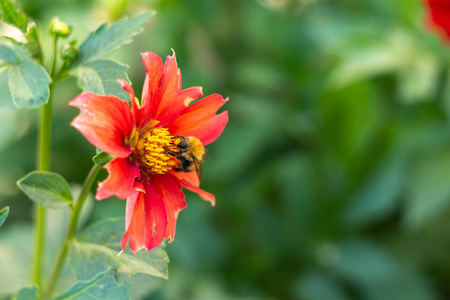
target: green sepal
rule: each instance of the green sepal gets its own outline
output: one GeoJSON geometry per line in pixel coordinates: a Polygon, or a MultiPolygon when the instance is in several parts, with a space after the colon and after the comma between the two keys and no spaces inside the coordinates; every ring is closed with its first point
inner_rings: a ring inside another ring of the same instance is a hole
{"type": "Polygon", "coordinates": [[[113,159],[114,159],[114,157],[110,155],[103,151],[101,151],[92,158],[93,162],[99,165],[103,166],[109,162],[113,159]]]}
{"type": "Polygon", "coordinates": [[[60,55],[62,59],[70,64],[77,60],[78,56],[78,53],[77,40],[74,40],[69,43],[65,44],[61,47],[60,55]]]}

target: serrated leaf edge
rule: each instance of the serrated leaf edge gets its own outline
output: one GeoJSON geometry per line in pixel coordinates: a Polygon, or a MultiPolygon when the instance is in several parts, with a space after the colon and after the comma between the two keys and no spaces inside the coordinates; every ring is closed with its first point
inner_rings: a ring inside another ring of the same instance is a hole
{"type": "MultiPolygon", "coordinates": [[[[132,277],[137,274],[144,274],[165,279],[168,279],[168,275],[161,272],[157,271],[157,269],[146,262],[140,259],[137,255],[133,255],[125,253],[121,253],[118,256],[116,251],[106,246],[87,242],[81,242],[75,239],[72,243],[72,247],[82,245],[86,247],[96,247],[100,250],[111,254],[111,258],[114,258],[118,265],[124,264],[124,258],[139,260],[142,264],[149,265],[149,267],[156,271],[153,273],[145,273],[137,271],[131,272],[125,271],[125,267],[120,266],[117,271],[118,273],[127,275],[128,277],[132,277]]],[[[167,263],[169,262],[167,258],[167,263]]]]}
{"type": "Polygon", "coordinates": [[[126,17],[110,25],[109,26],[106,22],[100,25],[96,30],[92,31],[79,47],[80,51],[80,54],[77,60],[74,64],[75,66],[88,64],[88,63],[99,60],[103,57],[117,50],[123,45],[131,43],[133,41],[133,37],[143,32],[143,27],[144,23],[148,21],[151,17],[155,15],[156,11],[151,11],[139,15],[132,18],[126,17]],[[112,48],[100,57],[96,57],[85,60],[86,56],[83,56],[82,51],[84,45],[97,34],[100,34],[107,30],[119,25],[124,22],[138,19],[139,17],[144,19],[141,27],[127,37],[125,39],[122,43],[117,46],[112,48]]]}
{"type": "MultiPolygon", "coordinates": [[[[67,295],[73,297],[77,295],[79,295],[85,292],[94,287],[96,283],[100,282],[104,279],[111,275],[115,275],[115,270],[111,268],[110,268],[106,270],[98,273],[92,278],[88,280],[80,281],[77,282],[64,292],[52,299],[53,300],[66,299],[67,295]],[[84,283],[88,283],[89,285],[78,290],[73,293],[70,293],[70,290],[78,285],[84,283]]],[[[120,284],[120,283],[116,281],[118,286],[121,287],[128,286],[129,288],[129,284],[120,284]]]]}

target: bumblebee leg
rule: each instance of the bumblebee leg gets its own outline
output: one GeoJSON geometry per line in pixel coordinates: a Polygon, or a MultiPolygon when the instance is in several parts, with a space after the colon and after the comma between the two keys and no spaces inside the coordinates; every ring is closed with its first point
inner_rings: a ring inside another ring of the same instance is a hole
{"type": "Polygon", "coordinates": [[[178,151],[178,153],[170,151],[166,152],[170,155],[177,157],[175,158],[180,158],[178,157],[180,153],[178,151]]]}
{"type": "Polygon", "coordinates": [[[180,135],[173,135],[171,136],[175,139],[179,139],[183,140],[186,138],[184,136],[180,135]]]}

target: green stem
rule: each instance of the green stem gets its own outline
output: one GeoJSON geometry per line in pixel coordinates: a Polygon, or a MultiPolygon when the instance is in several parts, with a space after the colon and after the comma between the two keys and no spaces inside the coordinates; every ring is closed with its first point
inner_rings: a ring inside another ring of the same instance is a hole
{"type": "MultiPolygon", "coordinates": [[[[52,107],[54,87],[54,81],[49,86],[49,99],[47,103],[42,106],[38,142],[38,156],[37,169],[41,171],[49,171],[51,164],[51,138],[52,116],[52,107]]],[[[33,273],[33,282],[37,284],[40,288],[42,281],[42,263],[44,255],[45,234],[46,212],[45,208],[39,205],[35,205],[35,257],[33,273]]],[[[50,74],[54,74],[54,68],[56,64],[57,50],[57,38],[54,38],[53,59],[50,74]]]]}
{"type": "Polygon", "coordinates": [[[86,179],[81,192],[75,205],[72,212],[68,229],[65,239],[63,247],[60,253],[56,263],[53,269],[49,282],[48,288],[45,295],[49,297],[52,295],[57,284],[58,279],[68,253],[69,248],[71,240],[74,238],[76,232],[80,214],[83,206],[86,200],[92,186],[96,178],[102,167],[99,165],[95,164],[86,179]]]}
{"type": "Polygon", "coordinates": [[[43,207],[39,205],[35,205],[35,256],[34,261],[33,278],[33,282],[39,286],[41,286],[42,256],[44,249],[43,245],[44,245],[45,236],[44,231],[45,227],[44,227],[46,216],[46,212],[43,207]]]}
{"type": "Polygon", "coordinates": [[[41,115],[40,125],[39,142],[39,152],[38,169],[42,171],[50,171],[51,146],[51,137],[52,115],[52,108],[53,96],[54,84],[50,83],[49,87],[49,91],[50,95],[48,103],[42,106],[41,115]]]}
{"type": "Polygon", "coordinates": [[[54,36],[53,51],[53,58],[52,63],[50,67],[50,76],[53,80],[54,78],[56,68],[57,60],[57,46],[59,37],[57,35],[55,38],[54,36]]]}
{"type": "MultiPolygon", "coordinates": [[[[54,87],[52,83],[49,85],[50,95],[48,103],[42,106],[41,113],[39,134],[38,157],[38,162],[37,169],[41,171],[50,171],[51,145],[51,136],[52,114],[53,91],[54,87]]],[[[45,208],[39,205],[35,205],[35,260],[33,274],[33,282],[40,286],[41,286],[42,276],[42,263],[44,250],[45,236],[45,232],[46,212],[45,208]]]]}

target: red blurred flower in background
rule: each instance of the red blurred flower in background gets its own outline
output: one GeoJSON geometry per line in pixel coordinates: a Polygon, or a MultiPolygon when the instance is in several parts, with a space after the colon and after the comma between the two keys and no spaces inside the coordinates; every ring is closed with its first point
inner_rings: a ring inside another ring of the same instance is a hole
{"type": "Polygon", "coordinates": [[[442,37],[445,42],[450,42],[450,0],[425,0],[426,8],[427,6],[427,11],[426,22],[428,26],[438,32],[438,34],[442,37]]]}
{"type": "Polygon", "coordinates": [[[95,197],[100,200],[114,195],[122,199],[127,198],[126,211],[126,231],[121,241],[122,251],[126,246],[127,242],[134,253],[143,247],[149,250],[160,245],[163,240],[173,240],[175,234],[176,220],[180,211],[186,207],[185,198],[182,187],[197,193],[203,199],[215,204],[215,196],[199,188],[200,180],[195,170],[191,172],[180,172],[174,141],[184,137],[195,137],[205,146],[219,137],[228,121],[228,112],[217,113],[218,109],[228,100],[215,93],[190,105],[188,104],[202,96],[201,86],[181,90],[181,74],[177,66],[175,55],[167,57],[164,65],[159,56],[151,52],[141,53],[146,69],[146,76],[140,103],[134,95],[133,88],[124,80],[118,79],[124,90],[130,95],[131,107],[127,103],[114,96],[105,96],[92,93],[82,93],[69,103],[82,111],[72,123],[90,142],[115,158],[105,166],[109,173],[107,179],[100,183],[95,197]]]}

